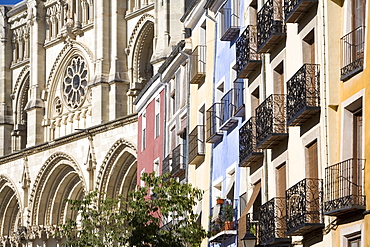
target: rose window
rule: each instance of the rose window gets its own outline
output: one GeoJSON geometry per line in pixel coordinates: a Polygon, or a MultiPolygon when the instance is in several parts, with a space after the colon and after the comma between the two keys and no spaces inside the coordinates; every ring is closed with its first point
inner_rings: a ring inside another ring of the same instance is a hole
{"type": "Polygon", "coordinates": [[[84,101],[86,95],[87,87],[87,80],[88,72],[85,61],[81,57],[77,57],[72,60],[70,64],[67,68],[66,75],[63,82],[63,86],[64,98],[68,106],[74,109],[78,108],[84,101]]]}

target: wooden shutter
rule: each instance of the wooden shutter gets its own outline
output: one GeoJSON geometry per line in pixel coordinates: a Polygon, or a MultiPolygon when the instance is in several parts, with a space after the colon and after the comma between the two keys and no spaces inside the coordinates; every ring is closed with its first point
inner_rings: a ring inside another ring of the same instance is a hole
{"type": "Polygon", "coordinates": [[[284,164],[277,168],[276,170],[276,174],[277,190],[277,194],[276,192],[277,197],[285,197],[286,185],[286,165],[284,162],[284,164]]]}
{"type": "Polygon", "coordinates": [[[306,148],[307,153],[306,168],[306,178],[314,178],[314,179],[318,178],[318,153],[317,142],[316,140],[308,146],[306,148]]]}

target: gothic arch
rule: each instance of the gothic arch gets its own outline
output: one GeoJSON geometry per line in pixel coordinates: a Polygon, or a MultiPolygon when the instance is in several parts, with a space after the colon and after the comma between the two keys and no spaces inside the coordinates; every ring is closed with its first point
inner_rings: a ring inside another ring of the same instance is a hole
{"type": "Polygon", "coordinates": [[[144,84],[153,76],[153,68],[151,63],[150,63],[154,48],[153,39],[154,41],[154,22],[147,20],[143,25],[137,35],[136,41],[133,49],[132,60],[132,77],[131,75],[132,82],[140,82],[144,84]]]}
{"type": "Polygon", "coordinates": [[[69,218],[77,218],[76,212],[72,212],[65,201],[65,199],[82,199],[86,191],[86,184],[82,175],[79,167],[72,157],[62,152],[57,152],[50,156],[42,167],[35,181],[30,198],[29,205],[28,225],[33,226],[54,226],[65,222],[69,218]]]}
{"type": "Polygon", "coordinates": [[[155,19],[152,15],[148,14],[144,14],[138,21],[134,28],[129,40],[129,43],[128,48],[130,49],[133,45],[135,40],[137,40],[138,36],[138,35],[142,29],[144,25],[145,24],[149,21],[153,23],[155,23],[155,19]]]}
{"type": "Polygon", "coordinates": [[[94,74],[93,55],[89,48],[84,45],[80,43],[75,41],[71,41],[65,45],[61,51],[58,55],[53,65],[51,70],[47,81],[46,90],[48,93],[46,101],[47,101],[47,107],[46,112],[47,118],[51,118],[53,114],[53,103],[60,87],[60,83],[64,77],[66,69],[72,59],[78,56],[82,58],[86,64],[88,71],[87,82],[90,83],[89,76],[90,75],[94,74]]]}
{"type": "Polygon", "coordinates": [[[14,101],[14,127],[12,136],[13,140],[13,150],[19,150],[25,148],[27,143],[27,113],[25,110],[29,97],[30,82],[30,78],[29,66],[26,66],[21,72],[18,78],[13,91],[12,98],[14,101]]]}
{"type": "Polygon", "coordinates": [[[0,235],[4,238],[13,238],[14,232],[16,232],[18,228],[21,224],[21,216],[22,212],[21,207],[19,194],[15,188],[14,183],[7,177],[3,175],[0,175],[0,231],[0,235]]]}
{"type": "Polygon", "coordinates": [[[105,158],[101,167],[99,171],[97,180],[96,189],[101,192],[105,192],[108,197],[113,198],[120,194],[127,197],[129,191],[135,188],[136,184],[136,174],[137,170],[136,149],[131,143],[129,143],[122,139],[120,139],[112,146],[105,158]]]}

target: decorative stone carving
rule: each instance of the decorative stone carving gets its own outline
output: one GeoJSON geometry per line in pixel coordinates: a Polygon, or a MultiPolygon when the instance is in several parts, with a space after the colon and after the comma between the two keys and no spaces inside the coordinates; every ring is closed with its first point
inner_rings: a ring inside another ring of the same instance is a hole
{"type": "Polygon", "coordinates": [[[89,89],[87,88],[88,72],[87,67],[85,62],[81,56],[73,58],[70,64],[67,68],[65,77],[63,81],[63,87],[64,99],[67,105],[72,109],[76,109],[82,105],[86,97],[86,91],[89,89]]]}

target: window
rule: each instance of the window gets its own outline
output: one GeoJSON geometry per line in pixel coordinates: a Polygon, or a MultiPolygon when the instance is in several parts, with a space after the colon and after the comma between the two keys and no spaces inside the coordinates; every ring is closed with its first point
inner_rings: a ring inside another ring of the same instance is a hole
{"type": "Polygon", "coordinates": [[[160,175],[159,166],[159,159],[157,159],[154,161],[153,168],[154,173],[155,171],[155,176],[159,176],[160,175]]]}
{"type": "Polygon", "coordinates": [[[146,146],[146,113],[143,113],[142,118],[142,150],[145,150],[146,146]]]}
{"type": "Polygon", "coordinates": [[[309,33],[302,41],[303,60],[303,63],[314,64],[315,64],[315,43],[314,34],[314,30],[313,30],[309,32],[309,33]]]}
{"type": "Polygon", "coordinates": [[[276,181],[277,187],[276,196],[279,197],[285,197],[286,185],[286,165],[284,162],[283,164],[276,168],[276,181]]]}
{"type": "Polygon", "coordinates": [[[155,101],[155,138],[159,136],[160,132],[160,98],[157,98],[155,101]]]}
{"type": "Polygon", "coordinates": [[[348,247],[359,247],[363,246],[361,244],[361,235],[357,235],[357,236],[349,238],[348,239],[348,247]]]}
{"type": "Polygon", "coordinates": [[[181,87],[182,89],[182,71],[180,67],[176,72],[175,75],[175,98],[174,102],[176,110],[174,111],[177,111],[180,107],[181,87]]]}
{"type": "Polygon", "coordinates": [[[273,72],[274,90],[274,94],[284,94],[284,69],[283,62],[282,62],[277,66],[276,66],[273,72]]]}
{"type": "Polygon", "coordinates": [[[307,146],[306,147],[306,178],[314,178],[314,179],[318,178],[318,153],[317,140],[316,140],[307,146]]]}
{"type": "Polygon", "coordinates": [[[259,87],[257,87],[251,94],[251,115],[254,116],[255,116],[255,109],[259,106],[260,102],[260,98],[259,87]]]}
{"type": "MultiPolygon", "coordinates": [[[[177,109],[176,108],[176,93],[174,88],[170,95],[171,101],[171,106],[172,110],[171,114],[173,115],[175,114],[177,109]]],[[[175,82],[173,79],[173,84],[175,84],[175,82]]]]}

